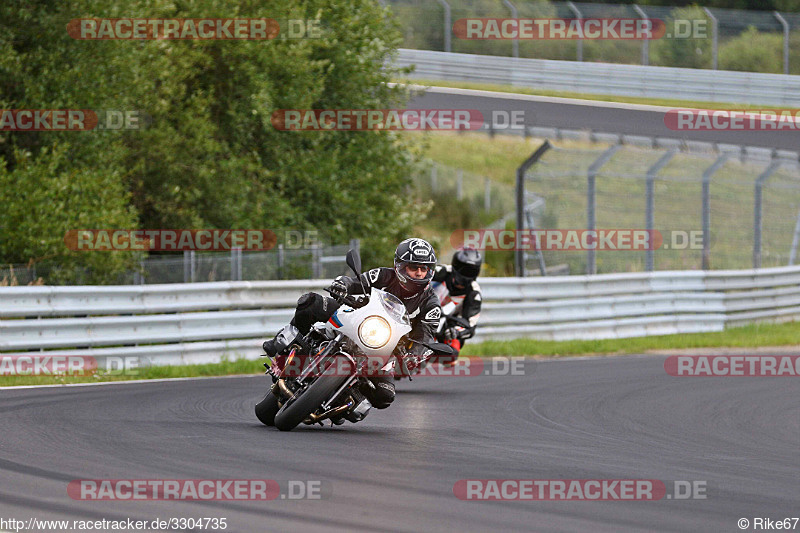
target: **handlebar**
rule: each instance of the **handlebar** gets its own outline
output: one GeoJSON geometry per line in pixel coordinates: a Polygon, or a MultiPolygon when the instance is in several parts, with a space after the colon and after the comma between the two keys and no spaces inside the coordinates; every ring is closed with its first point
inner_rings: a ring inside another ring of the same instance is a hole
{"type": "Polygon", "coordinates": [[[330,294],[339,303],[347,305],[356,309],[363,307],[367,304],[369,299],[368,296],[364,295],[365,300],[356,298],[356,297],[345,294],[344,295],[330,291],[328,288],[323,289],[330,294]]]}
{"type": "Polygon", "coordinates": [[[469,321],[461,317],[453,316],[446,316],[447,325],[448,329],[458,325],[466,330],[458,333],[457,337],[461,340],[466,340],[474,336],[474,328],[470,325],[469,321]]]}

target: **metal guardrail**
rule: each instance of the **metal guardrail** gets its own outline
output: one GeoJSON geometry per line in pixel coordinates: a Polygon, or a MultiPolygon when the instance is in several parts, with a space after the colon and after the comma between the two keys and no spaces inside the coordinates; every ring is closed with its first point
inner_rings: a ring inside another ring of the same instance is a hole
{"type": "Polygon", "coordinates": [[[800,76],[743,72],[602,63],[595,63],[477,55],[420,50],[400,49],[395,63],[397,67],[417,66],[410,78],[415,79],[459,81],[496,84],[582,93],[749,104],[776,105],[791,107],[800,107],[800,76]]]}
{"type": "MultiPolygon", "coordinates": [[[[326,280],[273,282],[225,282],[194,284],[100,287],[0,287],[0,351],[4,356],[37,353],[52,355],[90,355],[96,357],[147,357],[152,364],[179,364],[214,362],[226,357],[258,358],[261,340],[274,333],[291,318],[295,300],[301,293],[322,288],[326,280]]],[[[483,278],[484,308],[476,340],[528,337],[556,340],[614,338],[723,330],[727,326],[765,320],[782,321],[800,318],[800,266],[741,271],[685,271],[532,278],[483,278]]]]}

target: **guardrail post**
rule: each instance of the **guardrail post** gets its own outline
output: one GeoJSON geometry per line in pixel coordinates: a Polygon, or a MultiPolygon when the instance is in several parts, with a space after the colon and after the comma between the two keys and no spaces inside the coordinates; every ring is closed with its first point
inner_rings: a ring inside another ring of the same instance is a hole
{"type": "MultiPolygon", "coordinates": [[[[525,181],[525,175],[528,169],[540,159],[544,154],[548,150],[552,147],[548,139],[544,143],[519,166],[516,172],[516,228],[518,232],[525,230],[524,205],[525,181]]],[[[515,275],[518,277],[525,277],[525,270],[524,251],[515,246],[515,275]]]]}
{"type": "MultiPolygon", "coordinates": [[[[503,4],[508,7],[511,13],[512,18],[518,19],[518,12],[515,6],[508,0],[503,0],[503,4]]],[[[519,57],[519,45],[518,34],[517,37],[512,40],[512,57],[519,57]]]]}
{"type": "MultiPolygon", "coordinates": [[[[642,46],[642,65],[649,65],[649,39],[643,39],[642,46]]],[[[645,20],[649,20],[649,18],[645,12],[641,7],[636,4],[631,5],[635,11],[639,14],[641,18],[645,20]]],[[[652,30],[652,23],[649,28],[652,30]]]]}
{"type": "MultiPolygon", "coordinates": [[[[590,166],[587,173],[587,230],[592,231],[596,230],[596,177],[601,167],[606,164],[621,147],[623,145],[617,144],[610,147],[597,159],[590,166]]],[[[596,273],[596,251],[592,246],[587,251],[587,274],[591,275],[596,273]]],[[[595,239],[595,245],[599,240],[595,239]]]]}
{"type": "Polygon", "coordinates": [[[712,165],[703,172],[702,179],[702,217],[703,235],[702,270],[709,270],[710,266],[710,182],[711,178],[725,163],[732,155],[729,151],[719,156],[712,165]]]}
{"type": "Polygon", "coordinates": [[[781,166],[782,162],[778,160],[773,160],[767,168],[757,179],[755,184],[754,205],[754,233],[753,256],[753,269],[761,268],[762,228],[762,192],[763,186],[767,179],[781,166]]]}
{"type": "Polygon", "coordinates": [[[668,163],[677,152],[677,150],[673,149],[664,154],[658,161],[647,170],[646,179],[646,227],[649,237],[649,245],[646,251],[646,271],[654,271],[654,265],[653,233],[654,229],[654,181],[657,175],[668,163]]]}
{"type": "Polygon", "coordinates": [[[773,11],[774,15],[783,27],[783,32],[784,36],[783,41],[783,56],[784,74],[789,74],[789,47],[790,31],[790,27],[788,23],[785,19],[778,11],[773,11]]]}
{"type": "Polygon", "coordinates": [[[446,0],[436,0],[441,4],[444,9],[444,52],[451,52],[451,33],[452,29],[451,14],[451,9],[449,5],[446,0]]]}
{"type": "MultiPolygon", "coordinates": [[[[583,19],[582,15],[580,11],[577,7],[572,1],[568,1],[567,5],[569,8],[575,15],[577,19],[583,19]]],[[[577,44],[577,61],[583,61],[583,39],[578,39],[577,44]]]]}
{"type": "Polygon", "coordinates": [[[712,23],[712,69],[716,70],[718,65],[718,22],[717,18],[713,15],[709,8],[703,6],[703,9],[707,16],[711,19],[712,23]]]}

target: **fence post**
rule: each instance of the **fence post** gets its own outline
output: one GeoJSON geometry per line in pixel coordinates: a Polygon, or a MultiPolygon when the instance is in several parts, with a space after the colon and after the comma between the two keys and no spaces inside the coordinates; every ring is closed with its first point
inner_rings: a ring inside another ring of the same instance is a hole
{"type": "MultiPolygon", "coordinates": [[[[643,39],[642,46],[642,65],[649,65],[649,39],[643,39]]],[[[645,12],[641,7],[636,4],[631,5],[635,11],[639,14],[641,18],[645,20],[649,20],[649,18],[645,12]]],[[[651,22],[648,29],[652,30],[652,24],[651,22]]]]}
{"type": "Polygon", "coordinates": [[[431,169],[431,186],[432,192],[436,192],[438,187],[437,180],[437,171],[438,167],[435,163],[431,169]]]}
{"type": "Polygon", "coordinates": [[[725,163],[731,156],[730,152],[721,155],[716,159],[714,163],[703,172],[702,179],[702,214],[703,236],[702,266],[702,270],[709,270],[710,266],[710,182],[711,178],[725,163]]]}
{"type": "MultiPolygon", "coordinates": [[[[525,227],[524,209],[525,175],[528,169],[539,160],[546,151],[552,147],[548,139],[544,143],[519,166],[516,172],[516,228],[518,232],[523,231],[525,227]]],[[[521,247],[515,247],[515,275],[519,277],[525,277],[525,269],[524,250],[518,249],[521,247]]]]}
{"type": "MultiPolygon", "coordinates": [[[[515,6],[508,0],[503,0],[503,4],[508,7],[511,13],[512,18],[518,19],[518,12],[515,6]]],[[[512,41],[512,57],[519,57],[519,41],[517,35],[512,41]]]]}
{"type": "Polygon", "coordinates": [[[797,253],[798,244],[800,241],[800,211],[798,211],[793,237],[790,253],[789,262],[789,267],[795,264],[796,257],[797,253]]]}
{"type": "Polygon", "coordinates": [[[459,201],[463,199],[463,170],[459,168],[457,169],[456,184],[456,196],[459,201]]]}
{"type": "Polygon", "coordinates": [[[313,273],[312,275],[313,279],[322,279],[321,249],[321,245],[315,243],[312,248],[312,269],[313,273]]]}
{"type": "MultiPolygon", "coordinates": [[[[567,5],[569,8],[575,15],[577,19],[583,19],[582,15],[579,9],[575,5],[572,1],[568,1],[567,5]]],[[[583,38],[577,40],[577,61],[583,61],[583,38]]]]}
{"type": "Polygon", "coordinates": [[[284,279],[285,273],[285,253],[283,244],[278,244],[277,258],[278,260],[278,279],[284,279]]]}
{"type": "Polygon", "coordinates": [[[446,0],[438,0],[444,9],[444,52],[451,52],[451,32],[452,28],[451,17],[451,9],[449,5],[446,0]]]}
{"type": "Polygon", "coordinates": [[[703,6],[703,9],[707,16],[711,19],[712,23],[712,69],[716,71],[718,64],[718,22],[717,18],[713,15],[709,8],[703,6]]]}
{"type": "MultiPolygon", "coordinates": [[[[601,167],[606,164],[621,147],[623,145],[617,144],[610,147],[597,159],[592,164],[589,168],[587,174],[587,230],[592,231],[596,231],[596,177],[601,167]]],[[[590,275],[596,274],[596,251],[592,246],[587,251],[587,274],[590,275]]],[[[596,237],[595,244],[599,241],[596,237]]]]}
{"type": "Polygon", "coordinates": [[[184,251],[184,283],[193,283],[195,280],[196,272],[195,255],[195,251],[184,251]]]}
{"type": "Polygon", "coordinates": [[[646,179],[646,228],[648,232],[649,245],[646,251],[646,271],[654,271],[654,253],[653,242],[654,220],[654,181],[657,175],[668,163],[677,152],[677,150],[673,149],[664,154],[658,161],[647,170],[646,179]]]}
{"type": "Polygon", "coordinates": [[[761,268],[762,228],[762,192],[763,186],[766,181],[783,163],[779,160],[773,160],[767,168],[757,179],[755,184],[754,205],[754,233],[753,256],[753,269],[761,268]]]}
{"type": "Polygon", "coordinates": [[[231,281],[242,281],[242,248],[231,248],[231,257],[230,261],[231,265],[231,281]]]}
{"type": "Polygon", "coordinates": [[[484,210],[488,213],[491,209],[491,182],[488,178],[484,178],[484,210]]]}
{"type": "Polygon", "coordinates": [[[782,15],[778,11],[774,11],[774,15],[779,21],[783,28],[784,39],[783,40],[783,56],[784,74],[789,74],[789,49],[790,31],[790,27],[788,23],[782,15]]]}

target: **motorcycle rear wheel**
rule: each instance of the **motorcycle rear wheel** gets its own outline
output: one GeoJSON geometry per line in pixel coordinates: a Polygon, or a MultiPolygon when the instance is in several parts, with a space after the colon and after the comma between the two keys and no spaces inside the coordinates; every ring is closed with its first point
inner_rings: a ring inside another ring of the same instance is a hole
{"type": "Polygon", "coordinates": [[[268,426],[274,426],[275,416],[279,410],[278,397],[270,389],[262,400],[262,401],[255,405],[255,413],[258,419],[264,424],[268,426]]]}

